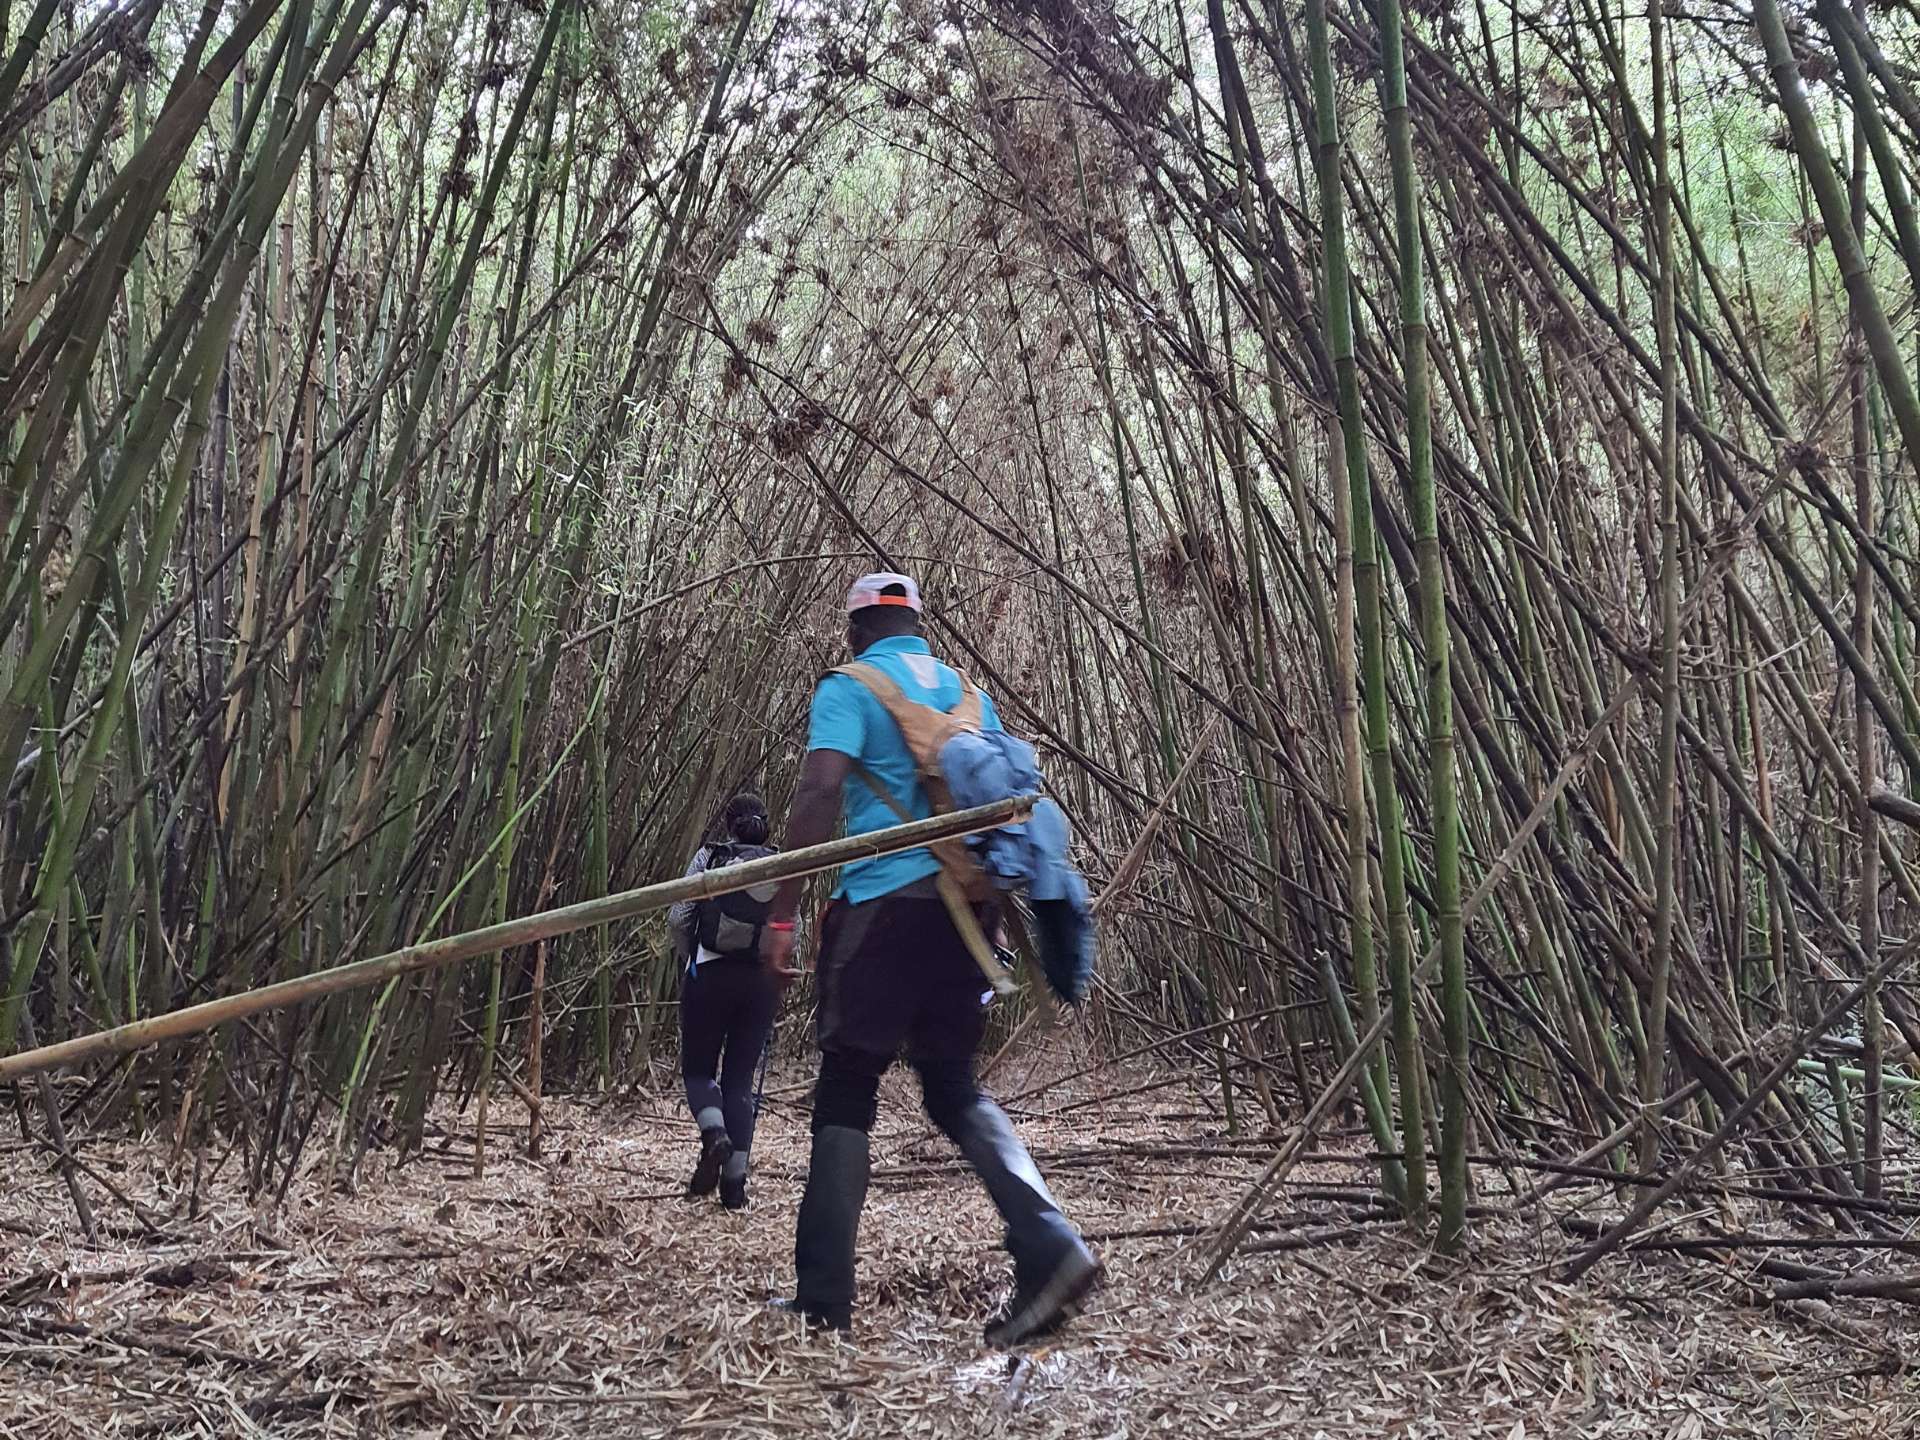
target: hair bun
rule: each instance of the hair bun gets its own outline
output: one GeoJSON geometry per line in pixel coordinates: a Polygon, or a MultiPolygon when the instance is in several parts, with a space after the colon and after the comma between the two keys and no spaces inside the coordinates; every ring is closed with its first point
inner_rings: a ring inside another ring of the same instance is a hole
{"type": "Polygon", "coordinates": [[[749,791],[735,794],[725,807],[724,822],[730,835],[744,844],[762,844],[771,830],[765,801],[757,794],[749,791]]]}

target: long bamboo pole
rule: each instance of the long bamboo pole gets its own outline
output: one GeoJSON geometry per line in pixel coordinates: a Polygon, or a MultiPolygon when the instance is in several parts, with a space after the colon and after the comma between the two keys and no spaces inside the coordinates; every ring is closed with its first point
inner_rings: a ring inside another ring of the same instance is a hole
{"type": "MultiPolygon", "coordinates": [[[[1314,150],[1323,235],[1324,321],[1334,368],[1341,454],[1345,469],[1359,667],[1364,703],[1366,745],[1372,770],[1390,968],[1410,956],[1411,939],[1406,905],[1400,800],[1393,776],[1379,558],[1361,391],[1342,192],[1343,149],[1324,0],[1309,0],[1306,10],[1313,98],[1314,150]]],[[[1366,813],[1362,808],[1349,815],[1347,832],[1351,959],[1360,1017],[1367,1030],[1379,1029],[1379,990],[1365,877],[1366,813]]],[[[1375,1137],[1392,1134],[1390,1075],[1385,1054],[1366,1061],[1362,1101],[1375,1137]]],[[[1382,1185],[1397,1202],[1408,1195],[1407,1176],[1403,1162],[1383,1161],[1382,1185]]],[[[1417,1104],[1419,1077],[1401,1076],[1402,1098],[1417,1104]]],[[[1418,1224],[1425,1211],[1424,1198],[1408,1201],[1409,1215],[1418,1224]]]]}
{"type": "Polygon", "coordinates": [[[1018,796],[986,805],[863,834],[529,915],[206,1002],[111,1029],[0,1058],[0,1083],[121,1054],[202,1032],[231,1021],[348,990],[369,986],[408,973],[437,968],[594,926],[632,918],[682,901],[697,900],[832,869],[849,862],[885,856],[1018,823],[1031,813],[1036,797],[1018,796]]]}

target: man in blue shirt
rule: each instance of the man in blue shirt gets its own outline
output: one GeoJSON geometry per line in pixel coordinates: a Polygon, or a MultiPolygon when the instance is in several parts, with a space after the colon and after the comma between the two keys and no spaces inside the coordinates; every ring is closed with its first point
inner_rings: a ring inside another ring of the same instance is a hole
{"type": "MultiPolygon", "coordinates": [[[[855,1243],[869,1176],[869,1132],[876,1116],[879,1079],[904,1047],[920,1079],[926,1111],[980,1176],[1003,1219],[1015,1273],[1014,1298],[986,1330],[988,1343],[1010,1346],[1060,1327],[1096,1285],[1100,1267],[1051,1196],[1003,1112],[977,1088],[973,1060],[985,1029],[986,982],[935,883],[941,862],[925,848],[846,865],[823,926],[819,958],[818,1043],[822,1058],[814,1105],[811,1164],[796,1234],[797,1295],[783,1306],[819,1327],[848,1329],[855,1292],[855,1243]]],[[[847,834],[869,832],[933,813],[912,752],[882,702],[859,680],[837,673],[821,680],[812,703],[809,746],[788,820],[785,845],[794,850],[827,840],[844,812],[847,834]]],[[[922,635],[919,587],[907,576],[882,572],[856,581],[847,599],[849,646],[857,659],[882,671],[911,701],[949,712],[961,701],[966,682],[934,657],[922,635]]],[[[791,963],[800,880],[777,891],[763,937],[763,960],[783,982],[799,973],[791,963]]],[[[1001,727],[990,701],[982,697],[981,727],[1001,727]]]]}

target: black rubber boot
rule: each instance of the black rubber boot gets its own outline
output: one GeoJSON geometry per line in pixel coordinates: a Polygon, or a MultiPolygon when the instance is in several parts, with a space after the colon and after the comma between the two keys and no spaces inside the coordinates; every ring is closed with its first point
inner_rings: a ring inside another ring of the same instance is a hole
{"type": "Polygon", "coordinates": [[[1100,1266],[1059,1208],[1022,1143],[997,1105],[981,1096],[959,1118],[949,1133],[982,1181],[1006,1225],[1005,1244],[1015,1263],[1015,1295],[1006,1310],[987,1327],[987,1342],[997,1346],[1012,1345],[1059,1328],[1097,1284],[1100,1266]]]}
{"type": "Polygon", "coordinates": [[[798,1216],[795,1247],[796,1293],[792,1306],[830,1328],[846,1329],[855,1295],[855,1255],[858,1227],[869,1180],[869,1143],[866,1131],[844,1126],[823,1126],[813,1134],[809,1176],[798,1216]]]}
{"type": "Polygon", "coordinates": [[[712,1194],[719,1182],[723,1168],[734,1151],[724,1126],[710,1125],[701,1130],[701,1153],[687,1187],[687,1198],[703,1198],[712,1194]]]}
{"type": "Polygon", "coordinates": [[[1014,1295],[984,1329],[985,1343],[996,1348],[1009,1348],[1059,1332],[1076,1313],[1101,1281],[1101,1267],[1092,1253],[1083,1246],[1063,1256],[1048,1276],[1031,1285],[1017,1281],[1014,1295]]]}

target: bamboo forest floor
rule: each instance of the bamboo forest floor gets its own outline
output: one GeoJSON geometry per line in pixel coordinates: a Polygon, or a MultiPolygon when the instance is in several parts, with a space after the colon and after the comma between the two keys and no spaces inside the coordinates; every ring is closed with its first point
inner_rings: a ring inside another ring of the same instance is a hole
{"type": "MultiPolygon", "coordinates": [[[[1179,1087],[1102,1102],[1070,1084],[1041,1090],[1019,1121],[1065,1205],[1099,1244],[1111,1279],[1092,1309],[1052,1346],[1012,1358],[983,1350],[978,1332],[1003,1283],[996,1224],[983,1195],[921,1123],[905,1084],[889,1079],[863,1241],[863,1305],[854,1342],[810,1341],[762,1305],[786,1284],[806,1132],[796,1071],[763,1118],[753,1208],[741,1217],[676,1199],[692,1150],[671,1094],[597,1105],[551,1100],[544,1159],[525,1158],[519,1106],[498,1105],[486,1177],[472,1179],[470,1129],[448,1113],[427,1154],[400,1168],[374,1156],[355,1194],[324,1195],[316,1165],[277,1213],[249,1208],[234,1158],[202,1175],[198,1218],[188,1218],[192,1162],[169,1169],[163,1145],[91,1142],[81,1158],[148,1214],[101,1198],[102,1246],[81,1243],[60,1180],[14,1142],[0,1157],[13,1182],[0,1221],[0,1435],[631,1436],[1431,1436],[1875,1437],[1920,1435],[1919,1311],[1879,1300],[1787,1309],[1767,1304],[1740,1266],[1653,1255],[1609,1261],[1575,1288],[1552,1278],[1569,1245],[1560,1217],[1618,1213],[1610,1190],[1559,1191],[1545,1208],[1480,1218],[1468,1265],[1437,1262],[1379,1216],[1362,1166],[1333,1158],[1306,1166],[1222,1284],[1196,1292],[1183,1235],[1241,1193],[1269,1146],[1220,1138],[1179,1087]]],[[[1506,1210],[1491,1171],[1481,1200],[1506,1210]]]]}

